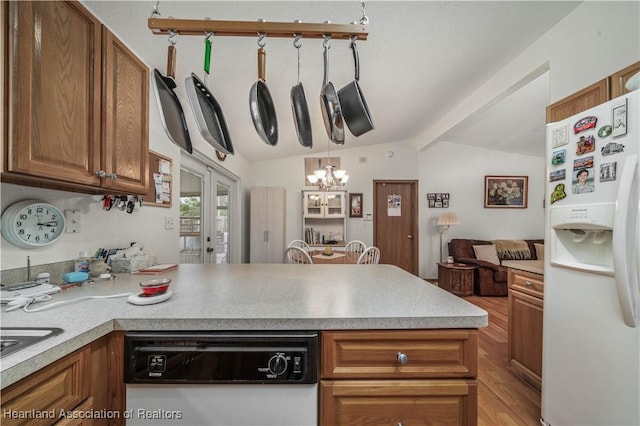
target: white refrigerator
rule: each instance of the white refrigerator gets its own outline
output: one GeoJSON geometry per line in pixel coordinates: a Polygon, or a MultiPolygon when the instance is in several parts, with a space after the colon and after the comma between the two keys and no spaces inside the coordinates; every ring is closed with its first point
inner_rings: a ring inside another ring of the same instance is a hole
{"type": "Polygon", "coordinates": [[[636,90],[565,120],[547,125],[546,146],[545,272],[542,385],[542,424],[551,426],[572,425],[640,425],[640,295],[640,168],[638,157],[640,150],[640,91],[636,90]]]}

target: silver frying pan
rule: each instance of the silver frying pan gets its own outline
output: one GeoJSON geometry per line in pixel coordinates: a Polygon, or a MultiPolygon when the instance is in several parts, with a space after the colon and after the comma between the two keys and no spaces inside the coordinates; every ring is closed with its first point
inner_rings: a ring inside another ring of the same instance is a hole
{"type": "Polygon", "coordinates": [[[204,83],[193,73],[185,79],[185,86],[194,115],[200,132],[204,139],[218,151],[224,154],[234,154],[231,138],[226,123],[221,107],[211,92],[206,85],[207,76],[210,72],[211,47],[210,34],[205,40],[204,73],[204,83]]]}
{"type": "Polygon", "coordinates": [[[297,136],[300,144],[304,147],[312,148],[313,144],[310,115],[309,114],[308,106],[303,86],[300,80],[300,49],[301,45],[300,41],[301,35],[296,35],[294,42],[294,46],[297,50],[298,64],[298,83],[292,87],[290,95],[291,97],[291,105],[297,136]]]}

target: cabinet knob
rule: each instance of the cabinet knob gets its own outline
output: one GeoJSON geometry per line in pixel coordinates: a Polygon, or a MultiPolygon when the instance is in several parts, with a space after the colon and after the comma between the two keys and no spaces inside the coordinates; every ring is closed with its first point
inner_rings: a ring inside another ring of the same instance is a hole
{"type": "Polygon", "coordinates": [[[106,173],[104,170],[100,170],[96,172],[95,171],[96,176],[100,177],[98,178],[102,178],[106,177],[107,174],[106,173]]]}
{"type": "Polygon", "coordinates": [[[403,426],[403,423],[402,422],[398,422],[397,425],[398,426],[403,426]]]}
{"type": "Polygon", "coordinates": [[[110,173],[108,176],[108,178],[115,181],[117,178],[117,174],[113,173],[110,173]]]}
{"type": "Polygon", "coordinates": [[[401,352],[398,352],[397,356],[397,360],[399,364],[406,364],[408,361],[408,356],[405,354],[401,352]]]}
{"type": "Polygon", "coordinates": [[[533,284],[531,282],[527,281],[525,281],[525,286],[531,288],[533,287],[533,284]]]}

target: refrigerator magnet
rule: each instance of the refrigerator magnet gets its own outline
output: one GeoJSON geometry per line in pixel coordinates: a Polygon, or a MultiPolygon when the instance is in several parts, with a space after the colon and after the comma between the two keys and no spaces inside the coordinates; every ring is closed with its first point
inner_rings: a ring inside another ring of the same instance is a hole
{"type": "Polygon", "coordinates": [[[568,124],[559,128],[552,130],[552,148],[559,147],[568,144],[569,140],[568,133],[568,124]]]}
{"type": "Polygon", "coordinates": [[[576,155],[580,155],[595,151],[595,137],[592,135],[588,135],[586,136],[580,136],[580,138],[577,142],[576,147],[576,155]]]}
{"type": "Polygon", "coordinates": [[[554,190],[551,194],[550,199],[550,203],[552,204],[565,198],[566,198],[565,188],[565,184],[559,183],[561,184],[557,184],[554,190]]]}
{"type": "Polygon", "coordinates": [[[623,152],[624,150],[624,146],[625,145],[617,143],[611,142],[601,148],[601,152],[602,156],[607,156],[623,152]]]}
{"type": "Polygon", "coordinates": [[[612,108],[613,122],[613,129],[612,134],[613,138],[621,136],[626,135],[627,131],[627,100],[625,97],[624,103],[616,107],[612,108]]]}
{"type": "Polygon", "coordinates": [[[559,165],[565,163],[566,157],[566,149],[562,149],[562,150],[553,151],[552,153],[552,157],[551,161],[552,165],[559,165]]]}
{"type": "Polygon", "coordinates": [[[583,131],[593,128],[595,128],[597,123],[597,117],[593,116],[588,116],[579,120],[574,126],[574,134],[577,134],[583,131]]]}
{"type": "Polygon", "coordinates": [[[601,127],[600,128],[597,133],[600,138],[605,138],[612,134],[612,126],[610,125],[605,125],[601,127]]]}
{"type": "Polygon", "coordinates": [[[549,177],[549,181],[551,182],[555,181],[564,180],[566,177],[566,169],[563,169],[559,170],[555,170],[550,172],[549,177]]]}
{"type": "Polygon", "coordinates": [[[616,174],[617,162],[613,162],[609,163],[605,163],[600,165],[600,182],[615,181],[616,179],[616,174]]]}

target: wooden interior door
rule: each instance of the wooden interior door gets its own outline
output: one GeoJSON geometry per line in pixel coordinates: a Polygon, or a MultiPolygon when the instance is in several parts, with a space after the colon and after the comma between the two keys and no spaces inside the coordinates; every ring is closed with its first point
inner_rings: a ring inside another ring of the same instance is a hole
{"type": "Polygon", "coordinates": [[[373,237],[374,245],[380,249],[380,263],[395,265],[418,276],[418,235],[417,231],[418,215],[418,180],[374,180],[374,226],[373,237]]]}

